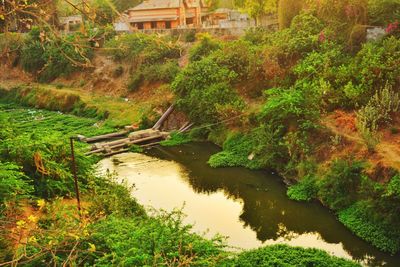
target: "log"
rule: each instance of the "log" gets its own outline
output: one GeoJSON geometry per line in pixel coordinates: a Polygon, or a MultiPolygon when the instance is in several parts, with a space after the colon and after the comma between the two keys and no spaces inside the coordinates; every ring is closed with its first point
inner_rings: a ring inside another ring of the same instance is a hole
{"type": "Polygon", "coordinates": [[[186,127],[179,131],[181,133],[183,133],[189,130],[194,124],[195,123],[192,123],[186,126],[186,127]]]}
{"type": "Polygon", "coordinates": [[[127,140],[117,143],[113,142],[115,143],[114,145],[110,145],[111,142],[106,144],[102,147],[98,149],[87,152],[85,155],[89,155],[96,154],[102,152],[113,153],[111,152],[115,149],[123,148],[123,147],[144,142],[149,141],[160,138],[164,138],[162,134],[157,134],[159,135],[156,135],[131,141],[127,140]]]}
{"type": "Polygon", "coordinates": [[[152,129],[156,130],[160,129],[160,128],[164,122],[169,116],[173,111],[174,109],[174,105],[171,105],[167,110],[156,123],[152,128],[152,129]]]}
{"type": "Polygon", "coordinates": [[[83,138],[82,141],[84,141],[88,143],[91,143],[108,139],[113,138],[120,137],[125,135],[129,133],[131,131],[126,130],[124,131],[113,133],[102,135],[92,137],[88,138],[83,138]]]}
{"type": "Polygon", "coordinates": [[[191,123],[189,122],[187,122],[184,124],[183,125],[178,131],[179,132],[180,132],[191,123]]]}

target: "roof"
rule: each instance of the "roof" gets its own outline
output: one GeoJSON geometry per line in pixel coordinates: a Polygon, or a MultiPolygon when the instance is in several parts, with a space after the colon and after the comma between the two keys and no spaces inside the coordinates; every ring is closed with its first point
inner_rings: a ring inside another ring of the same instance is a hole
{"type": "Polygon", "coordinates": [[[148,10],[162,8],[179,8],[180,6],[180,1],[182,0],[145,0],[140,4],[133,8],[128,9],[131,10],[148,10]]]}
{"type": "Polygon", "coordinates": [[[201,0],[144,0],[142,3],[132,8],[128,9],[129,10],[150,10],[155,9],[174,8],[179,8],[181,4],[185,3],[188,7],[206,7],[205,3],[201,0]]]}

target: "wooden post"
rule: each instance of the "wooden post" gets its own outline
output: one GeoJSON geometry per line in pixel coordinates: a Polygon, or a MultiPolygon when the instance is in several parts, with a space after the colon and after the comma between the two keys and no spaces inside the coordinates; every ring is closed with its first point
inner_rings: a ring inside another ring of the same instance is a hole
{"type": "Polygon", "coordinates": [[[74,178],[75,190],[77,202],[77,207],[79,214],[80,216],[81,214],[81,209],[80,198],[78,181],[77,176],[77,170],[75,158],[74,147],[74,137],[70,137],[71,156],[71,167],[74,178]]]}

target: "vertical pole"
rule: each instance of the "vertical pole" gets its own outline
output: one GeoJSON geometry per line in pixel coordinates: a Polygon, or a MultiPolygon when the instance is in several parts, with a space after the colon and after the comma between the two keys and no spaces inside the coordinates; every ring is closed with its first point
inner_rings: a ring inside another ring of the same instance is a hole
{"type": "Polygon", "coordinates": [[[77,206],[79,214],[81,214],[80,196],[79,192],[79,188],[77,176],[77,171],[75,159],[74,146],[74,138],[70,136],[71,157],[71,165],[72,171],[74,178],[75,189],[77,202],[77,206]]]}

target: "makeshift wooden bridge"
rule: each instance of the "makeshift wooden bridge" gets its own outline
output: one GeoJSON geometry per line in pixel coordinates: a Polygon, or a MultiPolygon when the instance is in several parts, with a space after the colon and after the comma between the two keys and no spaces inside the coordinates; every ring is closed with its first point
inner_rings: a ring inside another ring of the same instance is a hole
{"type": "MultiPolygon", "coordinates": [[[[125,127],[124,131],[91,137],[78,136],[79,140],[85,142],[92,144],[91,150],[85,155],[100,154],[105,156],[109,156],[120,153],[127,152],[131,146],[136,145],[143,147],[155,145],[170,137],[170,132],[160,130],[163,124],[174,111],[174,107],[172,104],[168,109],[161,117],[152,128],[143,130],[135,131],[134,127],[130,126],[125,127]]],[[[184,132],[190,129],[193,124],[186,123],[177,131],[184,132]]]]}

